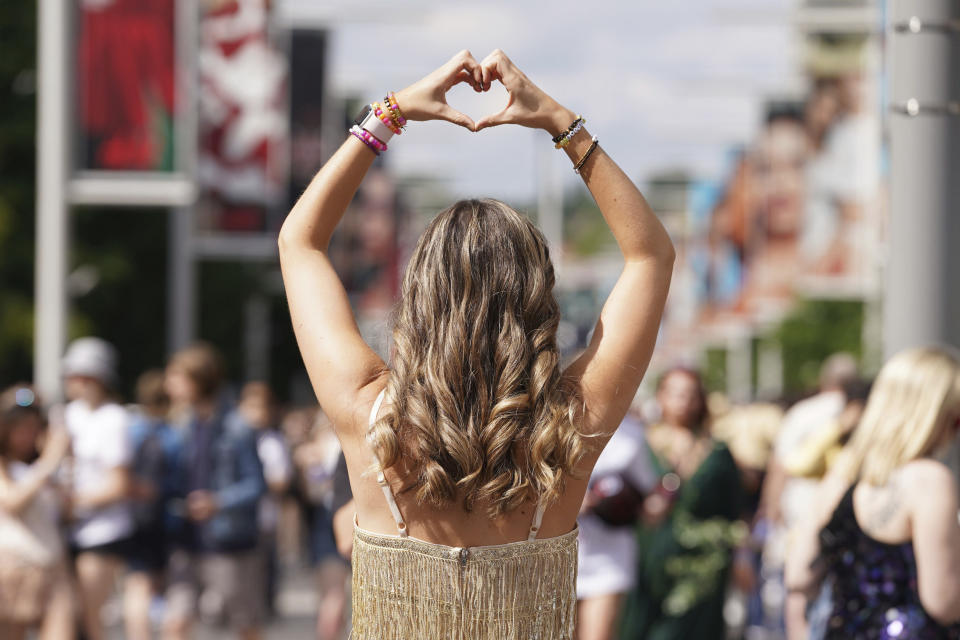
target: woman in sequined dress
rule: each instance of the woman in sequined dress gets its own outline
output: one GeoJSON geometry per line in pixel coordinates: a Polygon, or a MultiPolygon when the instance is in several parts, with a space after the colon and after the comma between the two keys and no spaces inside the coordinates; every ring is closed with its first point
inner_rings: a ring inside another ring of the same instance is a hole
{"type": "MultiPolygon", "coordinates": [[[[791,598],[802,599],[814,594],[824,579],[831,585],[832,608],[826,624],[825,639],[878,639],[942,640],[960,638],[960,531],[957,482],[946,466],[938,460],[957,436],[960,425],[960,362],[954,355],[935,348],[905,350],[891,359],[880,372],[860,423],[850,443],[820,489],[819,509],[796,535],[787,563],[787,583],[791,598]]],[[[790,629],[791,638],[807,637],[805,629],[790,629]]]]}

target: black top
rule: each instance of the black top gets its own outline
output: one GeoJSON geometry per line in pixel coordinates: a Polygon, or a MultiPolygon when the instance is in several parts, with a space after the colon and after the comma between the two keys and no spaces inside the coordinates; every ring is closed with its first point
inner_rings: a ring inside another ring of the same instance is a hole
{"type": "Polygon", "coordinates": [[[854,484],[846,492],[829,522],[820,532],[821,555],[818,562],[823,563],[827,576],[832,578],[832,609],[827,625],[825,638],[846,640],[877,639],[941,640],[960,639],[960,625],[945,627],[931,618],[922,607],[918,591],[916,562],[912,542],[889,544],[877,541],[861,529],[855,517],[853,502],[854,484]]]}

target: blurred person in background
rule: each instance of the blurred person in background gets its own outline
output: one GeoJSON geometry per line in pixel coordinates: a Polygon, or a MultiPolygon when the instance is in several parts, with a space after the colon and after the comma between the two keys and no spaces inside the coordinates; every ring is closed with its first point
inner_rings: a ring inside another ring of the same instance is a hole
{"type": "Polygon", "coordinates": [[[290,489],[293,477],[293,465],[285,437],[278,427],[277,417],[278,411],[274,394],[265,382],[249,382],[241,391],[238,412],[255,432],[257,450],[268,492],[260,499],[258,520],[260,532],[259,551],[265,574],[263,585],[264,604],[269,615],[274,615],[278,578],[277,534],[282,500],[290,489]]]}
{"type": "MultiPolygon", "coordinates": [[[[807,516],[817,493],[818,479],[788,475],[783,463],[792,453],[801,449],[813,437],[832,426],[842,413],[846,402],[844,385],[858,379],[857,362],[851,354],[837,353],[827,358],[821,367],[818,393],[793,405],[786,413],[774,445],[774,450],[763,489],[761,513],[769,530],[763,551],[763,573],[770,605],[775,601],[786,603],[783,581],[783,569],[789,549],[789,531],[807,516]]],[[[804,612],[787,609],[783,615],[784,619],[801,616],[804,612]]]]}
{"type": "Polygon", "coordinates": [[[186,421],[181,433],[181,442],[168,477],[172,498],[169,506],[179,517],[171,537],[175,548],[169,559],[166,620],[164,624],[167,637],[173,639],[187,638],[197,613],[200,596],[213,604],[240,639],[259,639],[263,615],[262,583],[264,578],[258,552],[258,505],[266,489],[254,433],[238,413],[232,410],[221,394],[224,372],[221,356],[211,345],[201,343],[176,352],[166,368],[165,387],[174,405],[179,406],[186,421]]]}
{"type": "Polygon", "coordinates": [[[280,428],[290,452],[294,470],[294,476],[285,499],[281,504],[281,520],[278,531],[278,543],[284,563],[290,566],[294,566],[301,562],[304,556],[309,554],[309,524],[312,513],[305,486],[295,460],[297,450],[303,445],[309,442],[312,436],[318,409],[314,407],[299,407],[287,410],[282,417],[280,428]]]}
{"type": "Polygon", "coordinates": [[[731,580],[731,587],[725,609],[725,621],[732,632],[742,631],[749,640],[771,640],[784,638],[782,598],[770,603],[763,590],[765,576],[762,567],[762,552],[768,528],[764,519],[760,516],[760,500],[773,445],[783,417],[783,408],[776,403],[758,402],[732,407],[719,394],[711,394],[709,401],[713,436],[726,443],[741,473],[744,492],[740,518],[751,524],[750,534],[735,551],[731,580]]]}
{"type": "Polygon", "coordinates": [[[576,634],[577,640],[613,640],[625,596],[636,583],[637,555],[635,529],[645,495],[653,490],[659,479],[651,463],[642,423],[629,413],[613,435],[599,457],[593,470],[578,521],[579,535],[577,590],[578,600],[576,634]]]}
{"type": "Polygon", "coordinates": [[[711,437],[705,391],[699,372],[678,366],[665,373],[659,383],[656,395],[661,414],[659,422],[648,427],[647,437],[655,468],[661,478],[659,487],[645,502],[644,520],[638,533],[639,566],[636,587],[627,598],[623,637],[629,639],[720,639],[725,637],[723,608],[734,548],[742,539],[745,527],[740,525],[742,485],[740,473],[727,446],[711,437]]]}
{"type": "Polygon", "coordinates": [[[101,611],[112,591],[129,549],[134,523],[129,499],[131,487],[130,468],[132,460],[128,413],[115,399],[113,390],[116,383],[116,352],[112,345],[98,338],[86,337],[70,343],[62,362],[66,393],[70,401],[65,410],[65,422],[71,438],[73,455],[71,508],[73,520],[71,538],[80,593],[82,619],[86,640],[103,640],[105,632],[101,611]]]}
{"type": "Polygon", "coordinates": [[[37,397],[31,387],[20,385],[6,390],[0,396],[0,638],[7,640],[23,640],[28,630],[35,629],[39,640],[71,640],[75,635],[74,600],[61,530],[64,497],[55,484],[55,476],[69,449],[70,439],[62,424],[53,424],[47,431],[37,397]]]}
{"type": "Polygon", "coordinates": [[[840,453],[851,437],[862,416],[871,388],[871,382],[858,378],[854,378],[843,383],[844,407],[835,419],[831,420],[783,457],[782,466],[787,476],[792,477],[820,479],[824,477],[836,461],[840,453]]]}
{"type": "MultiPolygon", "coordinates": [[[[784,458],[783,465],[785,471],[789,476],[822,479],[841,457],[841,452],[851,437],[861,418],[869,395],[871,384],[865,380],[855,379],[844,384],[845,406],[838,418],[830,422],[784,458]]],[[[809,640],[822,640],[825,636],[831,609],[832,580],[826,579],[821,583],[819,596],[805,607],[809,630],[809,640]]],[[[799,606],[789,610],[794,624],[801,623],[803,613],[799,606]]]]}
{"type": "Polygon", "coordinates": [[[341,454],[334,472],[333,487],[333,532],[338,551],[343,558],[349,561],[352,553],[353,538],[352,534],[356,515],[345,456],[341,454]]]}
{"type": "MultiPolygon", "coordinates": [[[[310,440],[298,447],[295,453],[295,461],[309,506],[310,518],[308,522],[310,560],[315,569],[319,599],[317,622],[317,636],[319,640],[334,640],[341,637],[346,622],[347,584],[350,574],[349,566],[339,552],[334,532],[334,514],[339,506],[335,490],[337,483],[337,470],[345,471],[345,462],[341,467],[342,453],[340,444],[330,422],[322,412],[318,412],[310,440]]],[[[352,538],[352,515],[349,532],[352,538]]]]}
{"type": "MultiPolygon", "coordinates": [[[[916,348],[898,353],[885,364],[876,380],[860,423],[849,443],[819,489],[807,516],[799,522],[787,566],[787,583],[793,608],[804,610],[806,599],[815,595],[823,578],[832,579],[831,609],[824,637],[829,640],[853,638],[960,639],[960,534],[958,494],[954,478],[940,459],[956,439],[960,425],[960,362],[954,354],[935,348],[916,348]]],[[[807,637],[805,625],[789,621],[790,640],[807,637]]]]}
{"type": "Polygon", "coordinates": [[[145,372],[137,380],[136,393],[139,412],[131,422],[130,435],[133,452],[131,496],[135,527],[128,554],[129,571],[124,583],[124,613],[127,640],[149,640],[151,636],[151,604],[154,596],[160,594],[169,550],[165,507],[168,490],[167,482],[169,467],[173,464],[177,450],[177,434],[173,432],[168,420],[170,402],[164,388],[164,372],[158,369],[145,372]]]}

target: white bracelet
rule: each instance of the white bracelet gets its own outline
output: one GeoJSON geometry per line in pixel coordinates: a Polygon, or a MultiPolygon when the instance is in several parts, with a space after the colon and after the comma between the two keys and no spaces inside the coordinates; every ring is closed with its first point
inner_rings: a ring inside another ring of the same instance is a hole
{"type": "Polygon", "coordinates": [[[394,136],[394,132],[378,118],[372,108],[360,124],[360,127],[368,132],[382,142],[386,143],[394,136]]]}

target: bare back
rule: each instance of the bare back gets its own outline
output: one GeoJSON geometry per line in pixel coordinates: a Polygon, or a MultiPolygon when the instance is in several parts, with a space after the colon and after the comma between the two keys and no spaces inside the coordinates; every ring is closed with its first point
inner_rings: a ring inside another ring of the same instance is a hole
{"type": "MultiPolygon", "coordinates": [[[[417,474],[416,461],[404,460],[399,464],[386,470],[385,476],[409,530],[409,535],[422,540],[450,546],[469,547],[510,543],[526,539],[537,505],[534,499],[500,518],[490,519],[485,504],[479,504],[469,513],[459,506],[441,510],[418,502],[413,492],[404,490],[411,486],[417,474]]],[[[357,521],[362,528],[377,533],[394,535],[398,528],[371,467],[376,458],[364,439],[345,439],[343,443],[356,507],[357,521]]],[[[538,534],[539,539],[563,535],[573,529],[586,489],[586,478],[570,480],[560,501],[546,508],[538,534]]],[[[355,419],[359,424],[368,424],[376,398],[385,385],[385,379],[379,383],[380,390],[373,393],[374,386],[362,396],[373,395],[368,403],[359,403],[355,419]]]]}

